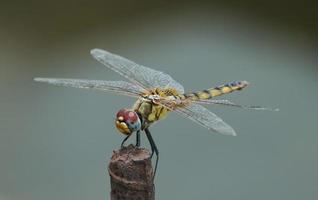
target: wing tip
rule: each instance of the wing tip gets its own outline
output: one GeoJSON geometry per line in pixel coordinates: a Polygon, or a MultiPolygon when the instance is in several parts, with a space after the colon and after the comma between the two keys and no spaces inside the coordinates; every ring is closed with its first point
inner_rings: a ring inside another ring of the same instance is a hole
{"type": "Polygon", "coordinates": [[[229,132],[224,134],[226,135],[233,136],[237,136],[237,133],[233,130],[232,130],[229,132]]]}
{"type": "Polygon", "coordinates": [[[207,128],[213,132],[220,133],[218,134],[232,136],[237,136],[237,134],[234,129],[230,128],[232,129],[224,130],[218,130],[211,128],[207,128]]]}
{"type": "Polygon", "coordinates": [[[218,132],[225,135],[233,136],[237,136],[237,134],[233,128],[229,126],[225,129],[221,130],[217,130],[217,132],[218,132]]]}
{"type": "Polygon", "coordinates": [[[43,82],[44,80],[45,79],[40,77],[37,77],[33,78],[33,81],[38,82],[43,82]]]}
{"type": "Polygon", "coordinates": [[[96,56],[101,56],[102,53],[106,51],[103,50],[98,48],[95,48],[90,50],[90,54],[95,57],[96,56]]]}

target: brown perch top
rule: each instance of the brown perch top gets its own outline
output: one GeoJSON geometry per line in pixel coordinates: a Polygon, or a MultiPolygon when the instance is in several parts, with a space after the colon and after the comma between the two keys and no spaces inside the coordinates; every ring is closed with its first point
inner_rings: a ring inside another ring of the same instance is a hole
{"type": "Polygon", "coordinates": [[[109,164],[108,171],[110,176],[111,182],[111,200],[154,200],[154,190],[153,173],[153,169],[151,163],[151,153],[147,150],[143,148],[138,148],[133,145],[130,145],[119,150],[114,151],[109,164]]]}

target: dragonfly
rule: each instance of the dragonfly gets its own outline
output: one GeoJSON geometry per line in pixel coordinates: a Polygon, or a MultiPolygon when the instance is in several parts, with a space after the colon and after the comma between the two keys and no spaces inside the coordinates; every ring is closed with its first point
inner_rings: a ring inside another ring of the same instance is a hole
{"type": "Polygon", "coordinates": [[[95,59],[105,66],[127,79],[130,82],[122,81],[88,80],[80,79],[42,78],[34,78],[35,81],[61,86],[112,92],[121,95],[132,97],[137,99],[134,105],[130,108],[124,108],[119,110],[116,115],[115,124],[119,132],[125,135],[120,147],[123,148],[125,143],[130,136],[136,133],[136,146],[140,148],[140,133],[144,132],[150,144],[151,150],[151,158],[156,154],[155,168],[153,173],[153,177],[155,176],[157,169],[159,157],[159,151],[149,129],[150,126],[166,117],[168,113],[173,112],[198,124],[206,128],[211,131],[222,134],[235,136],[237,134],[232,127],[215,114],[204,107],[203,105],[219,105],[240,108],[250,110],[265,110],[278,111],[278,109],[274,109],[257,106],[247,106],[234,103],[228,100],[220,99],[215,99],[215,97],[221,96],[235,91],[239,91],[245,88],[250,84],[246,81],[236,81],[199,91],[186,93],[183,86],[169,75],[163,72],[152,69],[138,64],[128,59],[101,49],[92,49],[91,54],[95,59]]]}

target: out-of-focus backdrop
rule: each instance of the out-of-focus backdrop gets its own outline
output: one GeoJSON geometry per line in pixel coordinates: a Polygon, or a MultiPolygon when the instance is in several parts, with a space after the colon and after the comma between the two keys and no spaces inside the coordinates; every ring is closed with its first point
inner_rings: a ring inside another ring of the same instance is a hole
{"type": "MultiPolygon", "coordinates": [[[[1,1],[0,6],[0,185],[0,200],[108,199],[110,190],[107,164],[113,149],[118,148],[123,137],[114,129],[114,115],[120,108],[132,106],[134,99],[101,92],[59,87],[33,82],[32,77],[54,77],[117,80],[122,78],[93,59],[88,52],[93,48],[102,48],[129,58],[138,63],[166,72],[183,84],[188,91],[207,88],[235,80],[249,80],[252,86],[245,90],[225,97],[237,103],[252,105],[262,105],[280,108],[280,112],[268,112],[248,111],[212,106],[208,107],[237,130],[238,137],[223,136],[211,133],[203,128],[174,114],[152,128],[154,138],[159,148],[161,157],[156,182],[156,199],[216,199],[220,200],[239,199],[317,200],[318,196],[318,176],[317,91],[318,81],[317,60],[318,22],[317,6],[305,1],[273,1],[259,2],[245,0],[239,1],[126,1],[94,0],[90,1],[32,0],[28,1],[1,1]]],[[[142,144],[148,148],[147,140],[142,136],[142,144]]]]}

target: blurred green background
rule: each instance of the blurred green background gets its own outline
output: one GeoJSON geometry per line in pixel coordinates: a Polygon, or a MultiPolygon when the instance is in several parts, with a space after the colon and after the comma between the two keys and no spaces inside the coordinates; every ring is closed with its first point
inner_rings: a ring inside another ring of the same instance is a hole
{"type": "MultiPolygon", "coordinates": [[[[252,84],[247,90],[224,97],[241,104],[279,107],[281,112],[256,112],[210,106],[211,109],[237,130],[238,136],[234,137],[213,134],[193,123],[173,114],[152,128],[153,136],[158,145],[161,156],[156,181],[156,199],[210,199],[227,200],[231,199],[258,200],[278,199],[295,200],[303,199],[314,200],[318,198],[318,159],[317,108],[318,96],[317,63],[318,19],[317,6],[307,1],[188,1],[83,1],[34,1],[1,1],[0,8],[0,200],[109,199],[110,186],[107,171],[107,163],[113,150],[118,148],[123,136],[117,133],[114,126],[114,115],[121,107],[130,107],[135,100],[128,98],[100,92],[58,87],[32,82],[33,77],[54,77],[117,80],[122,78],[93,59],[88,52],[93,48],[102,48],[129,58],[139,63],[167,73],[183,84],[188,91],[203,89],[234,80],[248,80],[252,84]]],[[[146,138],[142,136],[142,144],[148,148],[146,138]]]]}

